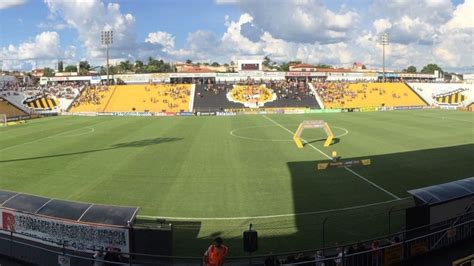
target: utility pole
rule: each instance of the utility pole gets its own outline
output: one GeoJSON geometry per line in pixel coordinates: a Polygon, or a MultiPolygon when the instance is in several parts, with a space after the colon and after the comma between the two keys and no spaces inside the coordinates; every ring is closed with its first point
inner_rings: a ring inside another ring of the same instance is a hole
{"type": "Polygon", "coordinates": [[[101,34],[101,43],[106,46],[106,62],[107,80],[107,85],[109,85],[109,47],[112,43],[113,45],[113,31],[111,30],[107,31],[102,31],[101,34]]]}

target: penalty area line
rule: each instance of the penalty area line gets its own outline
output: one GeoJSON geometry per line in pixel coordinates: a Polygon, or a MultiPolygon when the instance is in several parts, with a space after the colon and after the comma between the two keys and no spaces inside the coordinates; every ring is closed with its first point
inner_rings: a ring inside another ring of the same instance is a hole
{"type": "MultiPolygon", "coordinates": [[[[401,200],[401,198],[383,188],[371,181],[347,167],[344,167],[345,170],[349,172],[358,177],[369,184],[397,200],[401,200]]],[[[300,137],[301,140],[307,145],[311,147],[327,158],[331,160],[332,160],[332,157],[328,155],[310,143],[304,139],[300,137]]],[[[265,115],[263,115],[264,118],[283,129],[289,133],[293,135],[296,134],[290,130],[277,122],[274,120],[265,115]]]]}

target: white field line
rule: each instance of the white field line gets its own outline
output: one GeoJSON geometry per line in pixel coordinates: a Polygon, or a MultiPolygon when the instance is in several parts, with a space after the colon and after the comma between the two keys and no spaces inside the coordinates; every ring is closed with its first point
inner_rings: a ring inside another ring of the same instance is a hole
{"type": "MultiPolygon", "coordinates": [[[[271,126],[254,126],[237,128],[230,131],[230,135],[234,137],[246,140],[258,141],[271,142],[293,142],[292,138],[288,139],[270,139],[258,138],[242,136],[235,133],[236,132],[240,130],[256,128],[263,128],[274,127],[274,125],[269,125],[271,126]]],[[[346,135],[350,132],[346,129],[341,127],[337,127],[333,126],[332,129],[336,128],[341,130],[345,132],[335,136],[333,137],[338,138],[346,135]]]]}
{"type": "Polygon", "coordinates": [[[431,119],[440,120],[440,119],[443,120],[448,119],[446,120],[451,120],[459,122],[461,122],[474,123],[474,121],[471,121],[462,119],[447,117],[444,116],[440,117],[427,116],[425,115],[414,114],[414,116],[422,117],[431,119]]]}
{"type": "MultiPolygon", "coordinates": [[[[351,173],[360,178],[369,184],[380,190],[384,192],[388,195],[396,199],[396,200],[400,200],[401,198],[397,196],[383,188],[364,177],[347,167],[344,167],[344,169],[351,173]]],[[[328,155],[319,149],[314,146],[303,138],[299,138],[306,143],[305,144],[311,147],[327,158],[331,160],[332,160],[332,157],[328,155]]],[[[272,119],[265,115],[262,116],[266,118],[266,119],[283,129],[293,135],[296,134],[272,119]]]]}
{"type": "MultiPolygon", "coordinates": [[[[16,147],[33,143],[37,142],[41,140],[50,138],[62,135],[62,134],[73,131],[76,131],[80,129],[87,128],[93,128],[90,126],[84,126],[86,127],[82,127],[74,129],[61,132],[52,135],[37,139],[27,142],[21,143],[11,146],[10,146],[0,149],[0,151],[3,151],[12,148],[16,147]]],[[[92,125],[96,125],[104,122],[108,120],[106,120],[99,122],[92,125]]],[[[94,130],[95,132],[95,129],[94,130]]]]}
{"type": "Polygon", "coordinates": [[[381,205],[402,200],[406,200],[412,197],[407,197],[402,199],[397,199],[374,203],[342,208],[325,210],[319,211],[298,213],[288,214],[270,215],[262,216],[236,217],[178,217],[156,216],[138,215],[137,218],[154,219],[177,220],[198,220],[202,221],[225,220],[245,220],[264,219],[279,218],[288,217],[303,216],[328,213],[344,211],[352,210],[381,205]]]}

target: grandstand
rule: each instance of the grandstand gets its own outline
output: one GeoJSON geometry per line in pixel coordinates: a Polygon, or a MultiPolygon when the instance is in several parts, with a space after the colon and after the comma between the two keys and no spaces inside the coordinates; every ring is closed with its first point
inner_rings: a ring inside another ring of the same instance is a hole
{"type": "Polygon", "coordinates": [[[28,100],[27,100],[23,103],[30,108],[35,109],[46,110],[44,109],[51,110],[55,108],[59,105],[59,101],[48,96],[44,96],[46,97],[41,97],[28,100]]]}
{"type": "Polygon", "coordinates": [[[317,109],[321,109],[315,97],[314,93],[306,82],[275,81],[268,84],[277,96],[275,100],[267,103],[265,103],[265,107],[303,107],[317,109]]]}
{"type": "Polygon", "coordinates": [[[474,84],[438,83],[409,83],[408,85],[418,94],[430,105],[439,106],[463,106],[467,107],[470,104],[474,102],[474,84]]]}
{"type": "Polygon", "coordinates": [[[324,103],[325,108],[349,108],[372,107],[386,107],[409,106],[427,106],[426,102],[415,93],[409,86],[404,83],[346,83],[342,82],[326,83],[318,83],[316,82],[312,84],[324,103]]]}
{"type": "Polygon", "coordinates": [[[73,105],[71,112],[163,112],[177,112],[190,110],[191,95],[192,85],[187,84],[181,85],[160,84],[156,85],[121,85],[109,87],[104,86],[92,87],[86,89],[76,101],[73,105]]]}
{"type": "Polygon", "coordinates": [[[195,93],[194,98],[194,111],[219,111],[225,109],[238,108],[242,108],[246,107],[241,103],[233,102],[228,100],[226,96],[228,92],[232,89],[233,85],[216,85],[210,84],[208,85],[196,85],[195,93]]]}
{"type": "Polygon", "coordinates": [[[5,114],[7,118],[16,117],[27,116],[28,114],[11,103],[3,98],[0,97],[0,114],[5,114]]]}
{"type": "Polygon", "coordinates": [[[273,101],[276,97],[272,91],[268,89],[265,85],[235,85],[227,94],[227,98],[231,101],[239,103],[243,103],[247,107],[258,107],[263,106],[265,102],[273,101]]]}

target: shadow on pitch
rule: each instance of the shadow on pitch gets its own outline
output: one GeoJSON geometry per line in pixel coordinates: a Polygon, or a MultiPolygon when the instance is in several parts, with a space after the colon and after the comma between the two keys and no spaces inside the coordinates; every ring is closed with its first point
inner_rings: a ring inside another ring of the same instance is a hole
{"type": "MultiPolygon", "coordinates": [[[[304,142],[304,146],[310,144],[318,142],[324,142],[327,140],[325,139],[319,139],[315,140],[312,140],[305,143],[304,142]]],[[[333,138],[331,145],[334,145],[339,143],[340,142],[340,138],[333,138]]]]}
{"type": "Polygon", "coordinates": [[[160,138],[145,139],[136,141],[114,144],[107,148],[89,150],[76,152],[58,154],[41,156],[23,158],[3,160],[0,160],[0,163],[5,163],[22,161],[26,161],[44,159],[69,156],[77,155],[86,154],[105,151],[123,148],[136,148],[150,146],[155,145],[182,140],[182,138],[176,138],[158,137],[160,138]]]}

